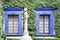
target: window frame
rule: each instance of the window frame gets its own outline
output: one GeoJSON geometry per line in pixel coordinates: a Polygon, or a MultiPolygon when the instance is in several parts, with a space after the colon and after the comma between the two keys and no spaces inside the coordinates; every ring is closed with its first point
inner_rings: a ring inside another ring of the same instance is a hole
{"type": "Polygon", "coordinates": [[[55,35],[54,28],[54,8],[38,8],[34,9],[36,10],[36,27],[37,31],[36,32],[36,36],[54,36],[55,35]],[[50,30],[49,28],[50,32],[49,34],[40,34],[39,29],[39,15],[50,15],[50,30]]]}
{"type": "Polygon", "coordinates": [[[23,26],[22,21],[22,12],[23,8],[4,8],[4,31],[7,36],[22,36],[23,34],[23,33],[22,29],[23,31],[22,27],[23,29],[22,24],[23,26]],[[18,34],[9,34],[8,31],[8,15],[18,15],[19,20],[18,29],[19,27],[18,31],[18,34]]]}

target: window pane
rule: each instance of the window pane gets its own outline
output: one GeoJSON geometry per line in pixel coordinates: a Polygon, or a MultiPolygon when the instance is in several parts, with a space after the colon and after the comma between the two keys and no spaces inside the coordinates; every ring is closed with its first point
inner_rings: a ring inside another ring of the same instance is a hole
{"type": "Polygon", "coordinates": [[[40,22],[43,22],[43,16],[40,16],[40,22]]]}
{"type": "Polygon", "coordinates": [[[13,28],[9,28],[9,34],[13,34],[13,28]]]}
{"type": "Polygon", "coordinates": [[[13,32],[13,17],[12,16],[8,16],[8,26],[9,34],[12,34],[13,32]]]}
{"type": "Polygon", "coordinates": [[[9,21],[8,24],[11,25],[13,24],[13,21],[9,21]]]}
{"type": "Polygon", "coordinates": [[[44,25],[44,27],[45,33],[49,33],[49,16],[45,16],[44,25]]]}
{"type": "Polygon", "coordinates": [[[18,34],[18,16],[14,16],[14,33],[17,34],[18,34]]]}
{"type": "Polygon", "coordinates": [[[8,26],[9,34],[17,34],[18,32],[18,16],[16,15],[9,15],[8,18],[8,26]]]}
{"type": "Polygon", "coordinates": [[[47,34],[45,33],[49,33],[49,22],[50,18],[49,20],[49,15],[40,15],[40,19],[39,24],[40,33],[47,34]]]}
{"type": "Polygon", "coordinates": [[[40,33],[43,33],[43,28],[40,28],[40,33]]]}
{"type": "Polygon", "coordinates": [[[40,16],[39,26],[40,32],[41,33],[43,33],[43,16],[40,16]]]}
{"type": "Polygon", "coordinates": [[[45,28],[45,33],[49,33],[49,29],[47,28],[45,28]]]}
{"type": "Polygon", "coordinates": [[[49,25],[45,25],[45,28],[49,28],[49,25]]]}
{"type": "Polygon", "coordinates": [[[46,23],[44,24],[49,24],[49,16],[45,16],[44,22],[46,23]]]}
{"type": "Polygon", "coordinates": [[[14,33],[17,34],[18,34],[18,28],[14,28],[14,33]]]}

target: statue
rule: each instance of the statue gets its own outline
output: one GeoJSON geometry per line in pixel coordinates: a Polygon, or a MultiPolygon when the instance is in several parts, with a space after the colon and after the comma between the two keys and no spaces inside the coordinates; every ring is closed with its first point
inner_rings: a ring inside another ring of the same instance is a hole
{"type": "Polygon", "coordinates": [[[31,36],[29,36],[28,27],[27,21],[29,16],[27,12],[27,8],[24,8],[24,33],[20,40],[32,40],[31,36]]]}

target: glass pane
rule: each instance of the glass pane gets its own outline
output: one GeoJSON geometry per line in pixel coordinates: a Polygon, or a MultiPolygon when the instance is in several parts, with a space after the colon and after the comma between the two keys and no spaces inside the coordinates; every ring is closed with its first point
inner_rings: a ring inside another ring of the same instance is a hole
{"type": "Polygon", "coordinates": [[[9,25],[9,28],[13,28],[13,25],[9,25]]]}
{"type": "Polygon", "coordinates": [[[18,34],[18,28],[14,28],[14,33],[17,34],[18,34]]]}
{"type": "Polygon", "coordinates": [[[43,16],[40,16],[40,22],[43,22],[43,16]]]}
{"type": "Polygon", "coordinates": [[[14,16],[14,34],[18,34],[18,16],[14,16]]]}
{"type": "Polygon", "coordinates": [[[39,25],[39,28],[43,28],[43,25],[39,25]]]}
{"type": "Polygon", "coordinates": [[[47,28],[45,28],[45,33],[49,33],[49,29],[47,28]]]}
{"type": "Polygon", "coordinates": [[[9,34],[13,34],[13,28],[9,28],[9,34]]]}
{"type": "Polygon", "coordinates": [[[43,28],[40,28],[40,33],[43,33],[43,28]]]}
{"type": "Polygon", "coordinates": [[[9,21],[8,24],[11,25],[13,24],[13,21],[9,21]]]}
{"type": "Polygon", "coordinates": [[[47,34],[45,33],[49,33],[49,22],[50,18],[49,20],[49,15],[40,15],[40,19],[39,24],[40,33],[47,34]]]}
{"type": "Polygon", "coordinates": [[[44,30],[45,33],[49,33],[49,16],[45,16],[44,23],[44,29],[45,31],[44,30]]]}
{"type": "Polygon", "coordinates": [[[12,16],[8,16],[8,26],[9,34],[12,34],[13,32],[13,17],[12,16]]]}
{"type": "Polygon", "coordinates": [[[45,25],[48,24],[49,26],[49,16],[45,16],[45,21],[44,19],[45,25]]]}
{"type": "Polygon", "coordinates": [[[40,16],[39,26],[40,32],[41,33],[43,33],[43,16],[40,16]]]}
{"type": "Polygon", "coordinates": [[[39,22],[39,25],[43,25],[43,22],[39,22]]]}
{"type": "Polygon", "coordinates": [[[16,15],[9,15],[8,18],[8,26],[9,34],[17,34],[18,32],[18,16],[16,15]]]}
{"type": "Polygon", "coordinates": [[[49,25],[45,25],[45,28],[49,28],[49,25]]]}

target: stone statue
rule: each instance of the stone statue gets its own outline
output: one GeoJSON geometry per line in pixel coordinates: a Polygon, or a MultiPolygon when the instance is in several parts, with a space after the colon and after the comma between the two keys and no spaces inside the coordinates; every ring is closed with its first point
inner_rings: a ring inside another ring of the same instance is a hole
{"type": "Polygon", "coordinates": [[[31,36],[29,36],[28,30],[28,26],[27,21],[29,16],[27,12],[27,8],[24,8],[24,33],[20,40],[32,40],[31,36]]]}

